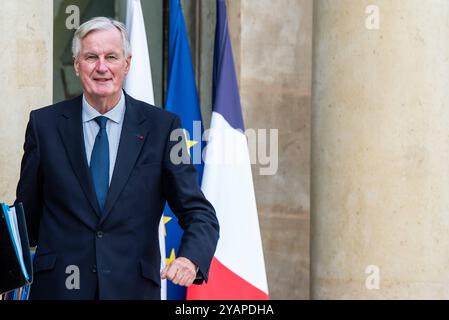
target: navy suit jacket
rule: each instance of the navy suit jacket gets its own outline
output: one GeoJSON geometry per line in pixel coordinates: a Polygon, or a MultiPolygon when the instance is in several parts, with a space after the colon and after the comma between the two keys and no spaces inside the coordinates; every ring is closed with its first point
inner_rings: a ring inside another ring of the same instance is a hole
{"type": "Polygon", "coordinates": [[[179,119],[176,115],[134,99],[126,94],[126,109],[116,162],[104,210],[101,215],[88,167],[84,144],[82,124],[82,96],[31,112],[26,133],[20,178],[17,189],[17,202],[23,202],[31,246],[38,245],[34,262],[34,279],[30,293],[30,299],[94,299],[96,289],[100,299],[160,299],[160,253],[158,235],[158,226],[166,201],[177,216],[184,233],[178,254],[188,258],[199,267],[196,283],[207,280],[208,272],[218,239],[219,226],[213,207],[205,198],[198,185],[197,173],[191,163],[174,164],[170,159],[170,151],[179,141],[170,141],[170,133],[181,126],[179,119]],[[75,277],[79,270],[79,290],[75,277]]]}

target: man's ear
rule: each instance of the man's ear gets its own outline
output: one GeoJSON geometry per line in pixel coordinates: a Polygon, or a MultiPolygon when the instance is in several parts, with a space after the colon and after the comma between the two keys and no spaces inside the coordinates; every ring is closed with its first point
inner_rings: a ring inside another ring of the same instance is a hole
{"type": "Polygon", "coordinates": [[[128,73],[130,69],[132,59],[132,55],[131,55],[127,57],[125,63],[126,63],[125,70],[125,74],[129,74],[128,73]]]}
{"type": "Polygon", "coordinates": [[[79,62],[78,58],[73,57],[73,62],[76,75],[79,76],[79,62]]]}

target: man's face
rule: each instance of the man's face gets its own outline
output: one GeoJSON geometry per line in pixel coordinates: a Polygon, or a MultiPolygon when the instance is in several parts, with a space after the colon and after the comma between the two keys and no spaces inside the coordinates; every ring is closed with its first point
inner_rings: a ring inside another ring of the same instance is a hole
{"type": "Polygon", "coordinates": [[[129,70],[131,57],[125,57],[123,49],[124,47],[120,31],[116,28],[112,28],[107,30],[98,30],[90,32],[86,37],[81,40],[81,48],[79,56],[75,59],[74,66],[76,71],[79,75],[85,94],[93,99],[106,98],[116,98],[120,96],[124,79],[129,70]]]}

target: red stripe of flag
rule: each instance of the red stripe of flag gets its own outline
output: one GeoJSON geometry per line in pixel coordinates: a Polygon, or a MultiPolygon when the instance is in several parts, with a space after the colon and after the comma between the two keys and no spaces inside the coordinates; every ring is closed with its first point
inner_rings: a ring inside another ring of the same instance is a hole
{"type": "Polygon", "coordinates": [[[187,300],[268,300],[268,294],[257,288],[230,270],[214,257],[211,264],[209,275],[209,280],[207,283],[200,285],[192,285],[187,291],[187,300]]]}

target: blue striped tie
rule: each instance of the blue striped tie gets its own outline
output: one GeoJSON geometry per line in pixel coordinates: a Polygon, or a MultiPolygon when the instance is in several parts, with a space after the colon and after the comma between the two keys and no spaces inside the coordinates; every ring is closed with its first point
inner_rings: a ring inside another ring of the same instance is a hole
{"type": "Polygon", "coordinates": [[[105,204],[109,186],[109,145],[108,138],[106,130],[106,125],[108,120],[109,119],[103,116],[99,116],[94,119],[100,127],[100,129],[96,137],[94,145],[91,156],[90,166],[90,170],[93,181],[96,194],[99,205],[101,210],[103,210],[105,204]]]}

